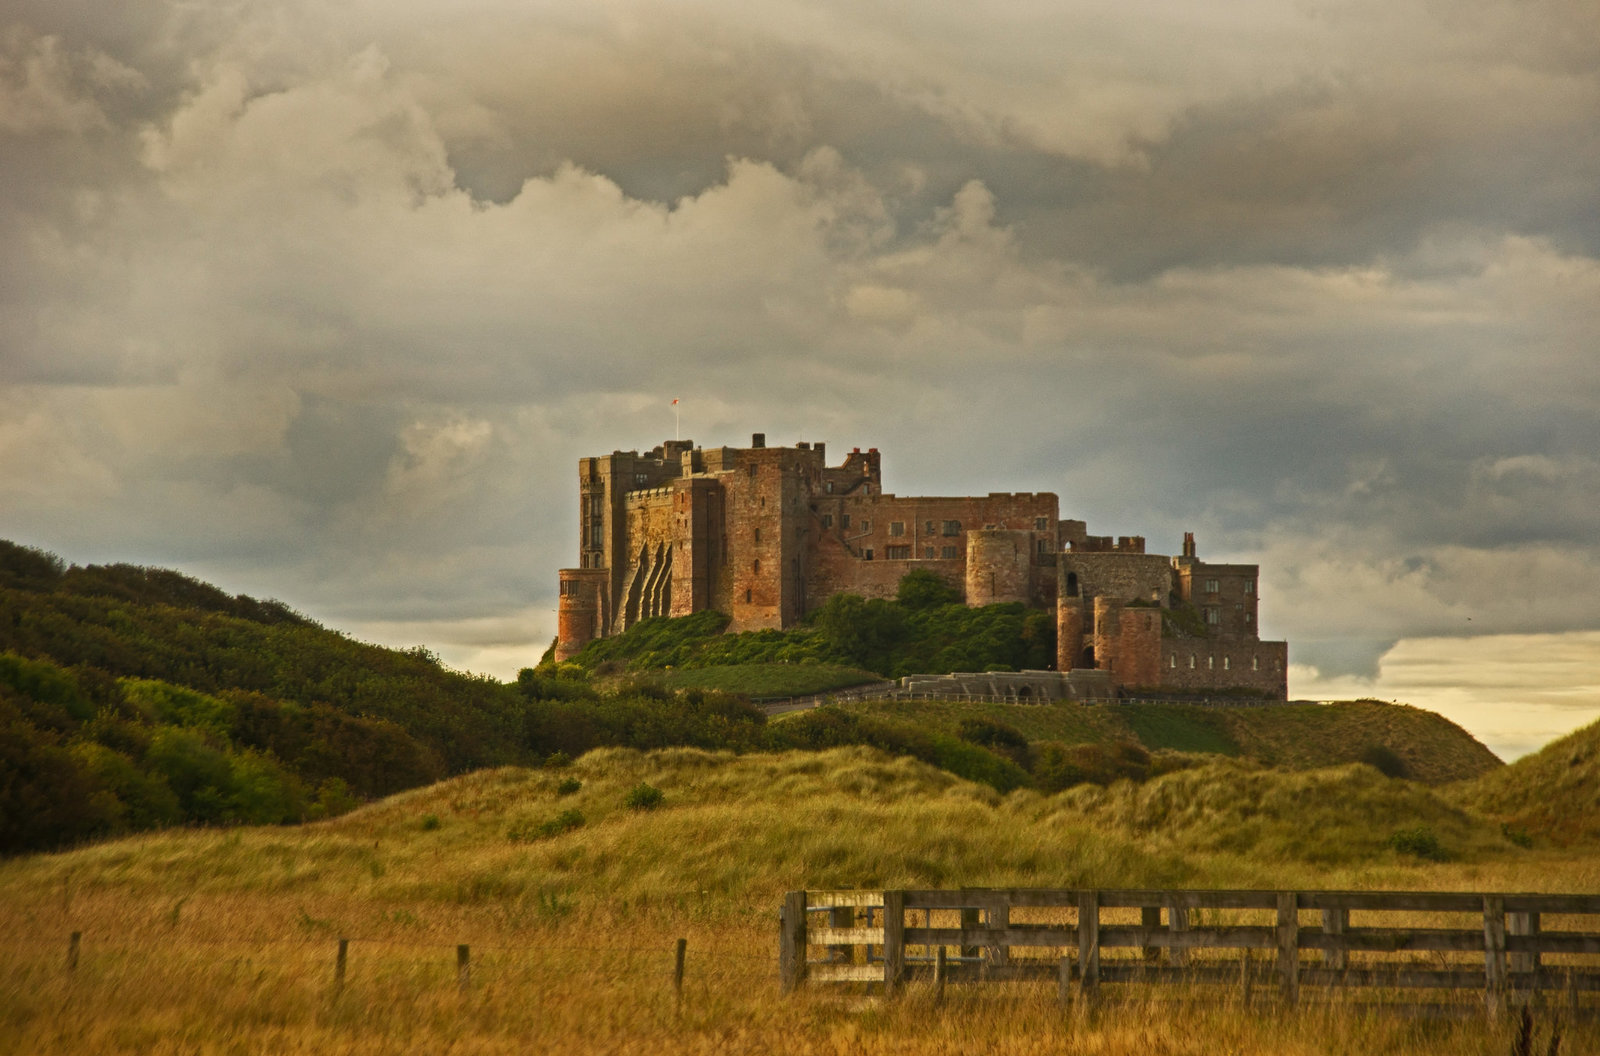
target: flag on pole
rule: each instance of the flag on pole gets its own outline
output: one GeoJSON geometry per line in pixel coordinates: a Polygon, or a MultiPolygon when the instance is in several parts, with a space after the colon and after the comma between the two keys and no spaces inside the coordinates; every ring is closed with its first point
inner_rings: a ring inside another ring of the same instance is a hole
{"type": "Polygon", "coordinates": [[[677,406],[679,403],[679,399],[675,398],[672,402],[672,405],[677,406]]]}

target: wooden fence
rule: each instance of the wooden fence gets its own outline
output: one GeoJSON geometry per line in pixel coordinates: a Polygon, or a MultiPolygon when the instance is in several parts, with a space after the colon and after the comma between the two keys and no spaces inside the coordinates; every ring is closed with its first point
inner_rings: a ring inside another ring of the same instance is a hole
{"type": "Polygon", "coordinates": [[[917,977],[944,983],[1048,978],[1056,980],[1062,1000],[1093,996],[1104,983],[1174,983],[1238,987],[1248,999],[1253,988],[1273,988],[1285,1003],[1295,1003],[1302,987],[1482,991],[1492,1011],[1513,993],[1563,995],[1575,1012],[1588,1006],[1587,994],[1600,992],[1600,895],[1329,891],[965,889],[789,892],[781,913],[780,976],[785,992],[806,983],[877,983],[890,995],[917,977]]]}

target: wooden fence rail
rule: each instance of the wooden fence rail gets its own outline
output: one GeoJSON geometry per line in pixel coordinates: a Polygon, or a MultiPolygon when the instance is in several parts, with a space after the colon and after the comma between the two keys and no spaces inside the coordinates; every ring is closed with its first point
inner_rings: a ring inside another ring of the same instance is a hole
{"type": "Polygon", "coordinates": [[[877,983],[892,994],[914,978],[931,978],[940,993],[947,982],[1054,978],[1063,996],[1092,997],[1102,984],[1140,982],[1239,986],[1247,997],[1253,987],[1275,987],[1284,1002],[1294,1003],[1302,987],[1482,990],[1492,1012],[1511,993],[1563,992],[1576,1012],[1587,993],[1600,992],[1600,896],[1497,893],[1215,890],[965,889],[961,890],[797,891],[787,894],[781,914],[780,975],[785,992],[807,983],[877,983]]]}

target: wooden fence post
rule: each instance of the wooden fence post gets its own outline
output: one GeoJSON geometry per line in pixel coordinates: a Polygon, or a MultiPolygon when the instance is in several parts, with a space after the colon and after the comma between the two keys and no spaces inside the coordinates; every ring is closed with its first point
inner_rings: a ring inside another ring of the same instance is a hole
{"type": "Polygon", "coordinates": [[[1344,971],[1348,969],[1348,948],[1344,936],[1348,925],[1349,913],[1348,908],[1327,908],[1322,911],[1323,931],[1326,936],[1339,936],[1338,945],[1323,952],[1325,966],[1331,970],[1344,971]]]}
{"type": "Polygon", "coordinates": [[[903,984],[905,972],[905,946],[904,891],[884,891],[884,988],[886,996],[895,994],[903,984]]]}
{"type": "MultiPolygon", "coordinates": [[[[974,906],[969,906],[960,909],[960,926],[963,930],[979,928],[981,922],[981,910],[974,906]]],[[[964,958],[976,958],[981,950],[975,945],[963,945],[959,947],[959,955],[964,958]]],[[[969,894],[970,889],[962,888],[963,895],[969,894]]],[[[968,972],[970,968],[963,968],[963,972],[968,972]]]]}
{"type": "MultiPolygon", "coordinates": [[[[1174,936],[1189,931],[1188,908],[1176,904],[1176,900],[1169,900],[1167,909],[1169,930],[1174,936]]],[[[1169,960],[1175,967],[1186,967],[1189,962],[1188,949],[1184,947],[1174,945],[1169,948],[1169,960]]]]}
{"type": "Polygon", "coordinates": [[[336,994],[341,992],[344,986],[346,974],[348,947],[349,939],[342,937],[338,940],[336,958],[334,983],[336,994]]]}
{"type": "Polygon", "coordinates": [[[1057,971],[1057,994],[1059,1003],[1064,1006],[1070,1005],[1071,999],[1071,988],[1072,962],[1070,957],[1063,953],[1059,959],[1057,971]]]}
{"type": "MultiPolygon", "coordinates": [[[[1141,920],[1141,928],[1152,936],[1161,929],[1161,908],[1157,906],[1141,906],[1140,910],[1141,920]]],[[[1142,949],[1142,958],[1147,963],[1152,963],[1160,960],[1161,951],[1159,947],[1147,944],[1142,949]]]]}
{"type": "MultiPolygon", "coordinates": [[[[1010,925],[1010,905],[1003,895],[991,893],[987,897],[986,926],[991,929],[1008,929],[1010,925]]],[[[1004,942],[998,942],[988,947],[990,951],[989,963],[994,966],[1004,966],[1009,964],[1009,945],[1004,942]]]]}
{"type": "Polygon", "coordinates": [[[673,984],[676,1004],[681,1010],[687,939],[681,937],[676,940],[675,947],[675,958],[673,978],[673,984]]]}
{"type": "Polygon", "coordinates": [[[1292,1007],[1297,1001],[1299,977],[1298,923],[1298,898],[1295,892],[1279,892],[1277,898],[1277,968],[1280,979],[1280,993],[1285,1004],[1292,1007]]]}
{"type": "MultiPolygon", "coordinates": [[[[1528,974],[1527,987],[1535,994],[1538,989],[1537,973],[1541,965],[1541,954],[1537,951],[1519,951],[1508,954],[1508,972],[1528,974]]],[[[1508,935],[1522,938],[1537,936],[1541,930],[1541,921],[1539,912],[1520,911],[1507,913],[1508,935]]]]}
{"type": "Polygon", "coordinates": [[[458,990],[464,994],[470,990],[470,946],[466,944],[457,944],[457,951],[458,990]]]}
{"type": "Polygon", "coordinates": [[[1080,991],[1085,998],[1092,998],[1098,985],[1100,948],[1099,933],[1099,892],[1095,890],[1078,892],[1078,934],[1080,991]]]}
{"type": "Polygon", "coordinates": [[[1498,896],[1484,896],[1483,923],[1485,942],[1485,993],[1486,1011],[1490,1018],[1496,1018],[1502,1009],[1506,983],[1505,915],[1503,898],[1498,896]]]}
{"type": "Polygon", "coordinates": [[[947,970],[947,952],[945,946],[941,945],[936,948],[935,966],[934,995],[936,1003],[943,1001],[947,970]]]}
{"type": "Polygon", "coordinates": [[[70,934],[67,958],[67,970],[69,974],[74,973],[78,966],[82,932],[74,931],[70,934]]]}
{"type": "Polygon", "coordinates": [[[806,954],[806,916],[807,894],[804,890],[787,892],[780,917],[780,930],[779,963],[781,992],[785,994],[793,991],[804,982],[806,954]]]}

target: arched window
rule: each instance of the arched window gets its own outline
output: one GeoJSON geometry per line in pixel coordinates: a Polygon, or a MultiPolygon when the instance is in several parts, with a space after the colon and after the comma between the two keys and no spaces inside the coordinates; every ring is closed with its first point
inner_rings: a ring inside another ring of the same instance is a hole
{"type": "Polygon", "coordinates": [[[1076,572],[1069,572],[1067,576],[1067,594],[1070,598],[1079,596],[1079,589],[1078,576],[1076,572]]]}

